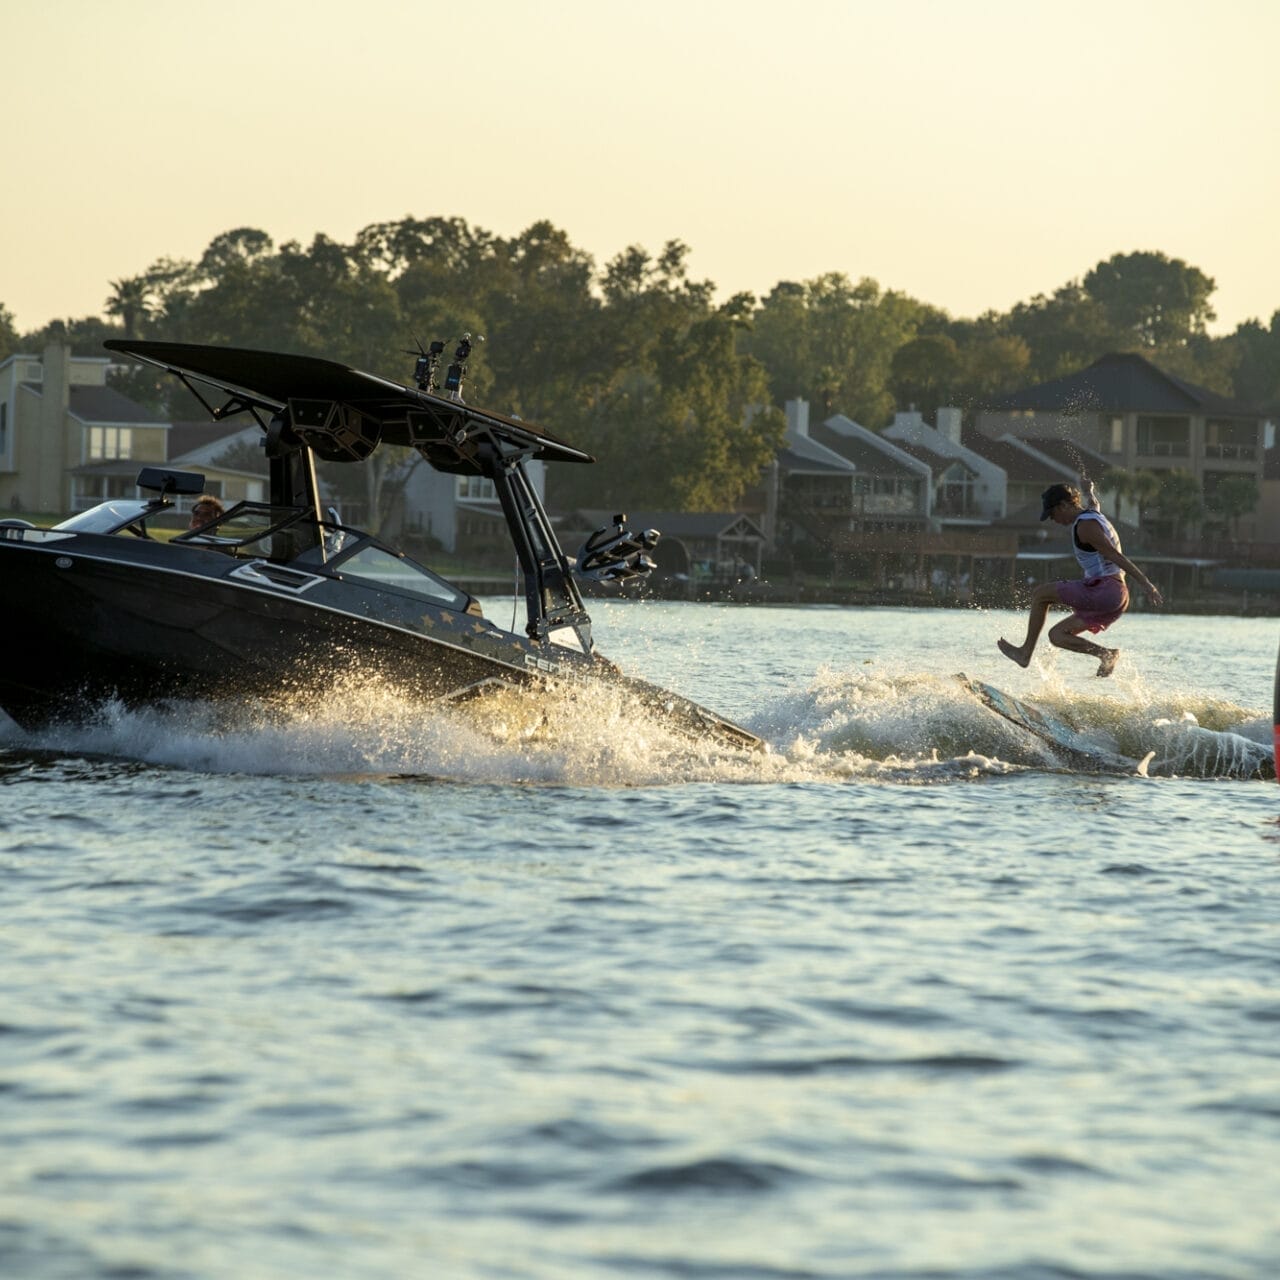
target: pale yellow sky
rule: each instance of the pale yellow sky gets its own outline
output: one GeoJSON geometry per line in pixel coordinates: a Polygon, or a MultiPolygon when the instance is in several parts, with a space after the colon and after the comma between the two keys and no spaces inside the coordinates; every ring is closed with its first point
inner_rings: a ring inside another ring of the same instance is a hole
{"type": "Polygon", "coordinates": [[[715,281],[722,296],[840,270],[970,317],[1051,291],[1117,251],[1158,250],[1196,265],[1216,280],[1217,333],[1280,309],[1280,78],[1280,4],[1272,0],[781,0],[479,0],[473,5],[415,0],[42,0],[1,18],[0,118],[7,124],[7,167],[0,206],[0,298],[25,330],[53,318],[100,314],[112,280],[139,273],[159,257],[196,258],[214,234],[243,225],[307,243],[317,231],[345,241],[367,224],[409,216],[453,215],[505,236],[547,217],[602,264],[631,243],[656,251],[671,237],[689,244],[693,274],[715,281]]]}

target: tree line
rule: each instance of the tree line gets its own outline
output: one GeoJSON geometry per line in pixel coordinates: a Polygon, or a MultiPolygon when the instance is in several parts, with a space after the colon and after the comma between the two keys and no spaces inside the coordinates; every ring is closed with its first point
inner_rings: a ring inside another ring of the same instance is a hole
{"type": "MultiPolygon", "coordinates": [[[[507,239],[452,217],[408,218],[367,226],[347,245],[318,234],[307,247],[293,240],[277,246],[264,231],[242,227],[216,236],[197,261],[161,259],[138,276],[112,281],[102,316],[57,321],[23,335],[0,304],[0,357],[61,338],[78,354],[100,354],[103,339],[114,336],[228,344],[320,355],[407,382],[415,342],[483,334],[469,365],[467,399],[541,424],[597,455],[602,466],[557,471],[557,504],[692,509],[732,508],[782,441],[784,401],[804,396],[823,417],[838,411],[877,429],[900,407],[975,406],[990,397],[1073,371],[1112,350],[1138,350],[1169,372],[1254,404],[1280,404],[1280,311],[1219,338],[1208,335],[1214,281],[1194,266],[1157,252],[1119,253],[1052,293],[975,319],[957,318],[909,295],[832,272],[804,282],[779,282],[763,299],[744,293],[717,302],[715,284],[689,276],[687,245],[672,240],[656,255],[633,245],[600,267],[561,230],[544,220],[507,239]]],[[[179,419],[204,416],[179,387],[141,367],[122,375],[122,391],[179,419]]]]}

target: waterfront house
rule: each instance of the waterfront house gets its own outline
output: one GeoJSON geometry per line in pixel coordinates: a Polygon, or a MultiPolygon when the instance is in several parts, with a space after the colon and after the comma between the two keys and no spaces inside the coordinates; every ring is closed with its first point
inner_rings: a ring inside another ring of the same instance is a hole
{"type": "MultiPolygon", "coordinates": [[[[1266,415],[1263,410],[1171,375],[1136,353],[1110,353],[1080,371],[991,400],[976,413],[976,433],[993,441],[1008,436],[1024,441],[1056,440],[1101,457],[1110,467],[1164,473],[1180,469],[1192,474],[1206,507],[1212,508],[1215,489],[1230,477],[1243,476],[1262,490],[1266,415]]],[[[1243,536],[1260,537],[1256,513],[1239,521],[1243,536]]],[[[1164,517],[1154,531],[1166,535],[1173,531],[1173,521],[1164,517]]]]}
{"type": "Polygon", "coordinates": [[[893,422],[882,434],[930,468],[930,514],[937,527],[980,527],[1004,516],[1007,509],[1007,474],[1000,465],[964,443],[961,437],[962,414],[957,407],[942,407],[936,411],[934,427],[926,423],[922,413],[914,409],[896,413],[893,422]]]}
{"type": "Polygon", "coordinates": [[[66,344],[50,343],[39,356],[20,352],[0,362],[0,512],[8,516],[26,513],[62,514],[85,509],[109,497],[136,496],[136,475],[142,466],[167,460],[170,422],[107,385],[108,357],[74,357],[66,344]]]}

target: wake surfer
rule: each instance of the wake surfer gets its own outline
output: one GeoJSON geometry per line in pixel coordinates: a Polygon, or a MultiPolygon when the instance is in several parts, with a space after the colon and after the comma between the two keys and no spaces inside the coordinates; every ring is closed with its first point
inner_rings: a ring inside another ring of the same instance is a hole
{"type": "Polygon", "coordinates": [[[1135,579],[1156,606],[1162,603],[1161,591],[1123,554],[1119,538],[1111,522],[1098,510],[1093,485],[1088,483],[1088,506],[1075,486],[1056,484],[1043,491],[1041,518],[1072,527],[1072,546],[1083,575],[1080,581],[1064,580],[1037,586],[1032,594],[1026,639],[1020,647],[1000,638],[997,645],[1003,654],[1025,669],[1029,664],[1050,607],[1057,605],[1073,611],[1049,630],[1049,639],[1055,646],[1098,657],[1097,677],[1111,676],[1121,653],[1119,649],[1108,649],[1080,636],[1085,631],[1100,633],[1123,615],[1130,603],[1126,574],[1135,579]]]}

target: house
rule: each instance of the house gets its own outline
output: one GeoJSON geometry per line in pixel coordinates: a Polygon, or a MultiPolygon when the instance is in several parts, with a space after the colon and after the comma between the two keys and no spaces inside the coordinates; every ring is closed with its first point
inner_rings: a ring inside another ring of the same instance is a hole
{"type": "MultiPolygon", "coordinates": [[[[261,445],[265,437],[259,425],[238,418],[234,421],[172,422],[166,438],[167,457],[162,461],[173,468],[200,473],[205,477],[204,492],[219,498],[227,508],[240,500],[266,501],[268,492],[268,463],[261,445]]],[[[137,496],[136,479],[142,464],[135,457],[119,457],[104,461],[87,463],[70,470],[76,486],[71,510],[82,510],[110,497],[137,496]]],[[[195,504],[199,495],[175,496],[172,501],[176,511],[187,514],[195,504]]]]}
{"type": "Polygon", "coordinates": [[[820,522],[825,533],[836,531],[852,534],[868,524],[880,529],[921,527],[928,518],[931,495],[931,474],[928,465],[896,445],[841,414],[810,429],[808,401],[793,400],[786,403],[787,427],[783,447],[771,472],[776,495],[770,505],[780,523],[820,522]]]}
{"type": "Polygon", "coordinates": [[[1257,512],[1258,522],[1261,526],[1273,530],[1280,530],[1280,445],[1274,444],[1274,430],[1268,433],[1271,443],[1264,451],[1263,470],[1263,481],[1261,486],[1259,507],[1257,512]]]}
{"type": "Polygon", "coordinates": [[[943,413],[947,436],[914,420],[901,421],[897,440],[870,430],[839,413],[810,430],[807,401],[788,401],[785,445],[768,471],[776,549],[797,565],[807,560],[812,568],[821,563],[877,586],[919,587],[940,580],[944,590],[967,593],[977,585],[1010,578],[1017,547],[1013,534],[988,531],[979,502],[994,513],[1000,510],[1002,478],[998,468],[959,444],[959,412],[943,413]]]}
{"type": "Polygon", "coordinates": [[[1006,507],[1001,520],[1038,522],[1041,510],[1040,495],[1050,484],[1061,483],[1080,485],[1080,467],[1058,455],[1058,451],[1048,452],[1008,433],[996,441],[984,436],[972,428],[966,428],[963,435],[966,446],[1005,473],[1006,507]]]}
{"type": "MultiPolygon", "coordinates": [[[[438,471],[422,459],[414,459],[403,492],[403,533],[428,538],[449,553],[464,551],[473,555],[511,557],[511,544],[507,523],[492,481],[481,476],[459,475],[438,471]]],[[[525,463],[525,472],[540,500],[545,502],[546,466],[541,461],[533,460],[525,463]]]]}
{"type": "MultiPolygon", "coordinates": [[[[852,532],[873,528],[877,531],[919,529],[925,525],[931,513],[932,495],[932,473],[928,464],[892,442],[840,413],[812,429],[811,438],[854,466],[855,474],[846,526],[852,532]]],[[[804,419],[807,425],[807,405],[804,419]]]]}
{"type": "Polygon", "coordinates": [[[808,427],[808,401],[796,400],[786,404],[787,425],[783,444],[764,474],[764,530],[771,540],[785,544],[794,533],[798,516],[801,521],[810,514],[822,522],[828,512],[837,517],[848,511],[856,470],[853,463],[810,438],[808,427]]]}
{"type": "MultiPolygon", "coordinates": [[[[1083,370],[997,398],[981,408],[976,415],[977,433],[990,439],[1012,436],[1021,440],[1060,440],[1099,455],[1113,468],[1161,472],[1190,471],[1207,506],[1211,508],[1216,487],[1232,477],[1245,477],[1262,490],[1266,415],[1265,411],[1170,375],[1136,353],[1110,353],[1083,370]]],[[[1258,513],[1240,520],[1243,537],[1263,537],[1258,513]]]]}
{"type": "MultiPolygon", "coordinates": [[[[205,492],[220,498],[226,507],[242,500],[266,502],[269,490],[269,467],[264,448],[265,436],[259,424],[238,417],[233,421],[173,422],[169,436],[169,464],[174,467],[205,474],[205,492]]],[[[180,510],[187,510],[195,498],[178,498],[176,502],[180,510]]]]}
{"type": "Polygon", "coordinates": [[[958,408],[944,407],[936,411],[936,427],[928,425],[919,411],[899,412],[882,434],[929,466],[932,484],[930,513],[940,527],[980,527],[1004,516],[1007,509],[1007,473],[999,464],[963,443],[961,436],[962,415],[958,408]]]}
{"type": "Polygon", "coordinates": [[[72,356],[68,346],[52,342],[39,356],[15,353],[0,363],[0,510],[11,513],[24,512],[54,514],[83,510],[107,498],[136,494],[136,476],[141,466],[167,460],[170,422],[106,385],[110,359],[72,356]]]}

